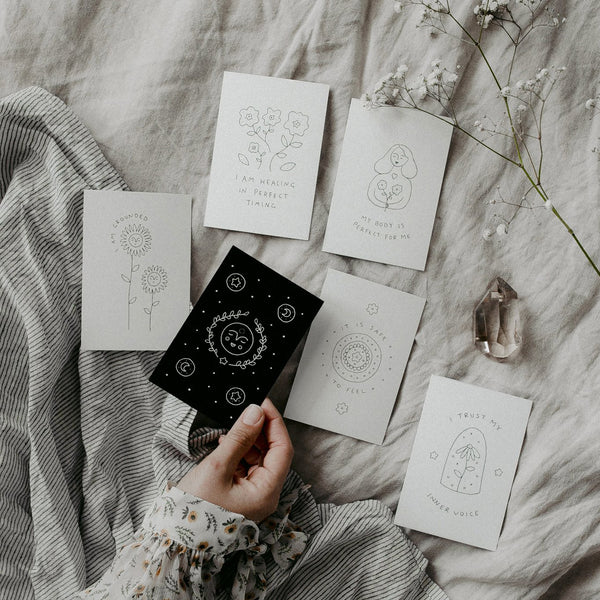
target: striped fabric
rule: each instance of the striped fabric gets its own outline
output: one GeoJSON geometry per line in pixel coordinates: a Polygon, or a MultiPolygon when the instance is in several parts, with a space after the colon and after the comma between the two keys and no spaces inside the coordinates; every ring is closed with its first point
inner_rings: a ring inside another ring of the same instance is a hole
{"type": "MultiPolygon", "coordinates": [[[[0,102],[0,417],[0,599],[67,599],[97,580],[109,566],[117,548],[126,543],[140,525],[146,510],[167,480],[178,480],[209,447],[219,432],[202,430],[190,434],[196,412],[147,381],[160,355],[148,352],[80,352],[81,215],[84,189],[127,189],[124,183],[102,155],[88,131],[61,101],[40,88],[29,88],[0,102]]],[[[272,588],[268,598],[446,598],[442,591],[425,576],[426,560],[393,523],[389,510],[373,500],[341,506],[318,506],[307,492],[294,506],[293,520],[313,535],[304,554],[291,571],[283,573],[271,562],[267,571],[272,588]]],[[[291,473],[286,489],[302,483],[291,473]]]]}

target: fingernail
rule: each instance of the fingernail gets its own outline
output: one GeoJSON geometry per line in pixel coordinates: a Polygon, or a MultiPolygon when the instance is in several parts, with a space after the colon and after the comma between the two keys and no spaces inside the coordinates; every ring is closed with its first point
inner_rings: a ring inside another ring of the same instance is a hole
{"type": "Polygon", "coordinates": [[[254,404],[250,404],[244,411],[242,416],[242,420],[244,424],[249,425],[256,425],[261,419],[263,415],[263,411],[258,405],[254,404]]]}

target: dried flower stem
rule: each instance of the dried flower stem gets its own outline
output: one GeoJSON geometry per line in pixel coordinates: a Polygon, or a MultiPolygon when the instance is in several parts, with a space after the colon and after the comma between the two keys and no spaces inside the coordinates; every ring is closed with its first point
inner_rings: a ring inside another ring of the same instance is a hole
{"type": "MultiPolygon", "coordinates": [[[[600,270],[570,226],[552,203],[542,184],[542,168],[544,164],[544,153],[542,141],[542,124],[546,103],[564,68],[539,69],[534,79],[512,83],[513,71],[517,62],[518,48],[533,31],[541,27],[559,27],[559,15],[542,8],[541,0],[480,0],[474,11],[479,28],[475,34],[453,14],[449,0],[407,0],[403,2],[396,0],[395,10],[401,12],[405,4],[420,6],[423,10],[420,25],[450,36],[476,48],[494,82],[500,96],[507,125],[504,129],[486,115],[482,118],[486,124],[491,123],[491,128],[479,121],[475,121],[475,128],[490,135],[484,139],[468,131],[460,122],[452,98],[457,75],[440,66],[442,61],[433,61],[431,73],[426,76],[420,75],[415,84],[409,84],[405,76],[409,68],[402,64],[395,74],[391,73],[381,81],[372,93],[363,96],[370,106],[401,106],[415,109],[450,123],[459,131],[494,154],[522,171],[530,186],[523,198],[533,190],[569,233],[596,273],[600,278],[600,270]],[[485,32],[492,24],[507,35],[513,49],[506,76],[506,85],[502,85],[498,70],[494,69],[482,45],[485,32]],[[500,135],[511,139],[514,151],[513,158],[486,141],[496,135],[500,135]],[[432,99],[448,117],[441,116],[420,103],[432,99]],[[453,34],[447,26],[446,20],[457,27],[460,35],[453,34]],[[532,133],[527,130],[523,122],[524,118],[529,119],[532,133]],[[518,12],[524,13],[523,24],[519,22],[518,12]]],[[[587,100],[586,108],[595,112],[600,102],[599,98],[587,100]]],[[[521,201],[511,220],[524,205],[521,201]]],[[[490,237],[486,229],[486,240],[490,237]]]]}

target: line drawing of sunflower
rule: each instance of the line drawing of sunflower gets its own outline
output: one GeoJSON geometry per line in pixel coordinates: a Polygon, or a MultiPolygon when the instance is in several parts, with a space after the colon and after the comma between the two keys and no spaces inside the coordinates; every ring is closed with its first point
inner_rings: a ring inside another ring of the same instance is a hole
{"type": "Polygon", "coordinates": [[[159,305],[161,301],[153,299],[155,295],[165,290],[168,285],[168,275],[166,270],[160,265],[152,265],[147,267],[146,267],[141,277],[141,282],[143,291],[151,296],[150,306],[144,308],[144,312],[148,315],[148,321],[149,331],[152,331],[152,313],[155,307],[159,305]]]}
{"type": "Polygon", "coordinates": [[[143,291],[148,294],[155,294],[164,290],[168,284],[168,277],[167,273],[163,267],[158,265],[153,265],[146,268],[143,273],[141,278],[143,291]]]}
{"type": "Polygon", "coordinates": [[[131,305],[135,303],[138,297],[131,297],[131,291],[133,274],[139,270],[139,264],[135,264],[135,259],[145,255],[151,248],[152,237],[151,232],[147,227],[139,223],[132,223],[123,228],[120,235],[120,243],[121,247],[130,257],[130,270],[129,275],[121,274],[121,279],[128,285],[127,300],[127,329],[129,330],[131,326],[131,305]]]}
{"type": "Polygon", "coordinates": [[[122,231],[120,237],[121,246],[125,252],[131,256],[139,257],[144,255],[150,250],[152,238],[150,230],[144,225],[138,223],[134,223],[125,227],[122,231]]]}

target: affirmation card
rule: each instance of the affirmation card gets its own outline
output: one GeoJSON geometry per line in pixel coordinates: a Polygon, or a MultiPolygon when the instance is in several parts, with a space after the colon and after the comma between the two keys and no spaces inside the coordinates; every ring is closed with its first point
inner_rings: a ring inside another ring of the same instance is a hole
{"type": "Polygon", "coordinates": [[[322,84],[229,72],[225,72],[223,81],[204,222],[204,226],[306,240],[309,236],[329,87],[322,84]]]}
{"type": "Polygon", "coordinates": [[[417,431],[394,523],[416,530],[490,550],[497,548],[499,538],[532,404],[529,400],[436,376],[432,376],[417,431]]]}
{"type": "Polygon", "coordinates": [[[81,350],[165,350],[189,313],[190,301],[191,207],[191,197],[182,195],[115,191],[100,191],[84,190],[83,226],[82,319],[81,350]]]}
{"type": "Polygon", "coordinates": [[[321,306],[321,300],[234,246],[219,267],[176,337],[151,376],[151,381],[190,405],[228,427],[250,403],[261,404],[321,306]]]}
{"type": "Polygon", "coordinates": [[[360,100],[352,99],[333,195],[323,248],[324,251],[413,269],[424,270],[452,132],[452,125],[435,117],[414,110],[393,107],[365,108],[360,100]]]}
{"type": "Polygon", "coordinates": [[[377,444],[382,444],[425,303],[425,299],[331,269],[327,273],[322,292],[324,306],[311,327],[286,408],[284,416],[297,421],[377,444]]]}

